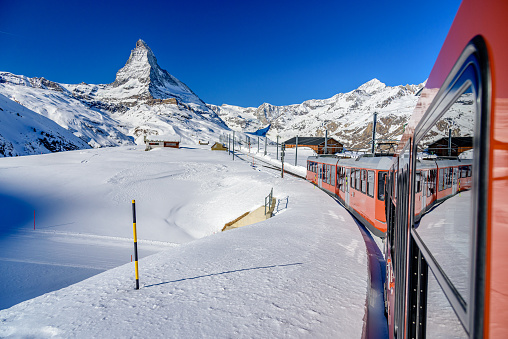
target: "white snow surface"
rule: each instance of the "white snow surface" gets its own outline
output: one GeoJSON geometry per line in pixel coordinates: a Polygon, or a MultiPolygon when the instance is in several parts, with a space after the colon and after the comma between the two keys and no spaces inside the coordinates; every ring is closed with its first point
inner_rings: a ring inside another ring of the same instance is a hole
{"type": "Polygon", "coordinates": [[[366,249],[361,235],[351,216],[325,193],[306,182],[289,176],[281,180],[279,172],[236,159],[221,151],[210,151],[209,146],[143,151],[142,146],[118,147],[0,159],[0,213],[7,218],[0,228],[0,272],[4,288],[0,290],[0,300],[12,299],[16,295],[25,301],[0,311],[0,337],[110,338],[197,337],[289,337],[360,338],[362,333],[368,278],[366,249]],[[275,216],[263,222],[220,233],[225,223],[262,205],[272,186],[275,198],[289,201],[277,206],[275,216]],[[132,223],[131,198],[136,200],[140,277],[140,290],[134,290],[134,264],[129,262],[132,251],[132,223]],[[39,296],[33,299],[23,298],[24,286],[39,296]],[[65,287],[86,277],[90,278],[65,287]],[[33,210],[36,214],[34,231],[33,210]]]}
{"type": "Polygon", "coordinates": [[[89,148],[88,144],[51,120],[24,107],[0,94],[0,157],[7,156],[15,156],[33,154],[48,153],[56,151],[83,149],[89,148]]]}

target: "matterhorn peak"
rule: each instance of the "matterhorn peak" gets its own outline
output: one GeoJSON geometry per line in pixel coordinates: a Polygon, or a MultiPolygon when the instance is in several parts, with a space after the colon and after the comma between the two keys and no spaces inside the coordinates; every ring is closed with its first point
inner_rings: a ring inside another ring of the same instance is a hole
{"type": "Polygon", "coordinates": [[[158,65],[156,57],[144,40],[140,39],[136,42],[136,46],[132,51],[124,67],[119,70],[116,75],[116,79],[111,85],[114,87],[123,89],[127,95],[135,99],[162,99],[175,98],[185,102],[203,103],[187,86],[158,65]]]}
{"type": "Polygon", "coordinates": [[[141,39],[139,39],[136,44],[136,48],[139,48],[137,47],[142,48],[149,49],[148,45],[141,39]]]}
{"type": "Polygon", "coordinates": [[[120,86],[134,79],[135,79],[144,84],[148,84],[150,81],[150,73],[152,69],[158,69],[159,67],[156,59],[152,51],[144,41],[140,39],[136,44],[136,48],[132,50],[129,58],[124,67],[120,69],[117,73],[115,82],[113,84],[114,87],[120,86]]]}

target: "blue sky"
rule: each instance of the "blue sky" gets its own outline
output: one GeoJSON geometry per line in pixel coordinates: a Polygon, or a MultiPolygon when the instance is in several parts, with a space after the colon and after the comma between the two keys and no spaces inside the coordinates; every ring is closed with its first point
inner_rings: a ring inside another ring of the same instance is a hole
{"type": "Polygon", "coordinates": [[[116,73],[125,63],[137,40],[141,38],[151,47],[161,67],[185,83],[206,102],[220,105],[224,103],[242,106],[258,106],[264,102],[279,105],[295,104],[310,99],[324,99],[341,92],[348,92],[375,77],[390,86],[421,83],[428,77],[460,4],[458,0],[397,1],[251,1],[146,1],[28,1],[0,0],[0,70],[28,76],[40,76],[62,83],[112,83],[116,73]]]}

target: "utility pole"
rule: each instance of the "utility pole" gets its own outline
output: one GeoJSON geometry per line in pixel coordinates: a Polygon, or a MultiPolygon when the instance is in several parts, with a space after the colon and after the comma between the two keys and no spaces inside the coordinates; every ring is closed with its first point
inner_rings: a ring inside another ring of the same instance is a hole
{"type": "Polygon", "coordinates": [[[234,162],[235,154],[235,131],[233,131],[233,160],[234,162]]]}
{"type": "Polygon", "coordinates": [[[258,137],[258,148],[257,152],[259,153],[259,143],[260,139],[259,141],[259,135],[258,137]]]}
{"type": "Polygon", "coordinates": [[[374,113],[373,122],[373,126],[372,143],[372,154],[375,154],[375,142],[376,132],[377,116],[377,112],[374,113]]]}
{"type": "Polygon", "coordinates": [[[266,157],[267,151],[267,138],[265,135],[265,145],[264,154],[266,157]]]}
{"type": "Polygon", "coordinates": [[[277,134],[276,149],[276,158],[278,161],[279,157],[278,155],[279,143],[279,137],[277,134]]]}
{"type": "Polygon", "coordinates": [[[448,156],[451,156],[452,140],[452,130],[453,129],[449,128],[448,139],[448,156]]]}
{"type": "Polygon", "coordinates": [[[297,158],[298,142],[298,136],[296,136],[295,151],[295,166],[297,166],[297,158]]]}
{"type": "Polygon", "coordinates": [[[329,131],[325,130],[325,141],[324,154],[327,154],[327,146],[328,132],[329,131]]]}
{"type": "Polygon", "coordinates": [[[285,149],[285,145],[283,142],[281,145],[281,178],[285,177],[284,176],[284,163],[285,149]]]}

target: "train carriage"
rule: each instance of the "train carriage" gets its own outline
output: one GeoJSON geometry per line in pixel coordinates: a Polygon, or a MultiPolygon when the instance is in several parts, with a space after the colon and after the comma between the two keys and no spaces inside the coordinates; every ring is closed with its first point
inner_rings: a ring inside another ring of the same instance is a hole
{"type": "Polygon", "coordinates": [[[384,183],[385,177],[391,162],[390,157],[383,157],[363,156],[355,159],[351,158],[339,158],[337,165],[338,185],[335,193],[341,201],[371,232],[380,237],[384,237],[386,232],[386,223],[384,197],[385,190],[384,183]]]}
{"type": "Polygon", "coordinates": [[[506,320],[508,313],[508,271],[505,259],[508,255],[508,222],[505,216],[508,206],[505,192],[508,185],[508,138],[504,127],[508,125],[508,85],[504,82],[508,77],[508,53],[506,16],[508,12],[508,1],[474,1],[463,1],[397,150],[388,178],[387,199],[387,231],[385,255],[387,263],[385,292],[390,338],[508,338],[506,320]],[[443,140],[452,135],[457,138],[472,139],[473,148],[455,159],[434,159],[435,164],[422,165],[418,155],[439,139],[443,140]]]}
{"type": "Polygon", "coordinates": [[[307,165],[307,179],[315,184],[319,187],[336,196],[350,212],[354,214],[371,232],[380,237],[384,237],[386,232],[386,222],[384,202],[385,187],[384,183],[389,166],[391,162],[389,157],[374,157],[364,156],[356,158],[312,156],[308,158],[307,165]]]}
{"type": "Polygon", "coordinates": [[[478,1],[464,0],[461,6],[393,157],[362,156],[356,159],[309,157],[307,179],[338,197],[347,208],[376,235],[386,236],[384,253],[386,261],[385,303],[390,338],[508,338],[508,264],[508,200],[505,195],[508,188],[508,85],[505,81],[508,77],[508,26],[506,22],[508,2],[503,0],[478,1]],[[453,140],[466,140],[473,146],[453,149],[453,140]],[[436,144],[447,144],[448,150],[444,145],[438,155],[434,154],[436,144]]]}

